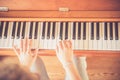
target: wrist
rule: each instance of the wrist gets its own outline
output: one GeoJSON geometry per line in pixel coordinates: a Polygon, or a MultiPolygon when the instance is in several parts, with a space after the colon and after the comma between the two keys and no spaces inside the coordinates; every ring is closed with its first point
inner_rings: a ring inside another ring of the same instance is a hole
{"type": "Polygon", "coordinates": [[[63,68],[65,69],[70,67],[71,66],[75,64],[71,61],[69,62],[67,62],[63,64],[63,68]]]}

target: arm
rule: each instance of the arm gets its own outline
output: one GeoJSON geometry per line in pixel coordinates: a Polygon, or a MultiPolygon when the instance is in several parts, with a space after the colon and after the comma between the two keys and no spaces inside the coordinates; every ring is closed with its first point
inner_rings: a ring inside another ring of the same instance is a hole
{"type": "Polygon", "coordinates": [[[73,54],[72,45],[71,41],[61,41],[57,44],[56,53],[56,54],[59,60],[62,64],[64,69],[65,69],[66,74],[68,75],[70,80],[81,80],[81,78],[78,72],[76,67],[75,66],[74,62],[73,61],[73,54]]]}

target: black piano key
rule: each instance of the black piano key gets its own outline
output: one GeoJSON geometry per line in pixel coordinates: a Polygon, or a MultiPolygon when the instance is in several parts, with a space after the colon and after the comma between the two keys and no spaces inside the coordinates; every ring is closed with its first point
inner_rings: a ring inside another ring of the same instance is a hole
{"type": "Polygon", "coordinates": [[[81,23],[79,21],[78,26],[78,40],[82,39],[81,38],[81,23]]]}
{"type": "Polygon", "coordinates": [[[104,26],[104,40],[108,40],[108,37],[107,32],[108,34],[107,29],[107,23],[105,23],[104,26]]]}
{"type": "Polygon", "coordinates": [[[20,38],[20,34],[21,22],[18,22],[18,26],[17,33],[17,38],[19,39],[20,38]]]}
{"type": "Polygon", "coordinates": [[[25,37],[25,32],[26,22],[23,22],[22,34],[22,39],[26,38],[25,37]]]}
{"type": "Polygon", "coordinates": [[[29,39],[32,39],[33,35],[32,37],[33,29],[33,22],[31,22],[30,25],[29,37],[29,39]]]}
{"type": "Polygon", "coordinates": [[[45,39],[45,34],[46,22],[43,22],[42,34],[42,39],[45,39]]]}
{"type": "Polygon", "coordinates": [[[115,22],[115,40],[119,40],[119,38],[118,35],[119,37],[118,32],[118,24],[119,23],[115,22]]]}
{"type": "Polygon", "coordinates": [[[83,40],[86,40],[86,23],[84,21],[83,26],[83,40]]]}
{"type": "Polygon", "coordinates": [[[56,23],[54,22],[53,21],[53,25],[52,34],[52,39],[55,39],[55,30],[56,26],[55,28],[56,23]]]}
{"type": "Polygon", "coordinates": [[[62,40],[63,34],[63,22],[61,22],[60,25],[60,30],[59,39],[62,40]]]}
{"type": "Polygon", "coordinates": [[[91,40],[94,40],[94,23],[92,21],[91,26],[91,34],[90,32],[91,36],[91,40]]]}
{"type": "Polygon", "coordinates": [[[100,38],[100,32],[99,29],[100,31],[99,26],[99,22],[97,22],[96,25],[96,40],[99,40],[100,38]]]}
{"type": "Polygon", "coordinates": [[[15,37],[15,33],[16,27],[16,22],[13,22],[13,26],[12,33],[12,39],[16,38],[15,37]]]}
{"type": "Polygon", "coordinates": [[[75,40],[76,38],[76,22],[73,23],[73,28],[72,39],[75,40]]]}
{"type": "Polygon", "coordinates": [[[2,37],[3,26],[4,22],[2,21],[0,25],[0,40],[2,37]]]}
{"type": "Polygon", "coordinates": [[[47,39],[50,39],[50,34],[51,24],[52,23],[48,22],[47,34],[47,39]]]}
{"type": "Polygon", "coordinates": [[[110,23],[110,27],[109,25],[110,29],[109,27],[110,31],[109,29],[110,35],[110,40],[113,40],[113,26],[111,21],[110,23]]]}
{"type": "Polygon", "coordinates": [[[9,24],[9,22],[6,22],[4,34],[4,39],[8,38],[7,37],[8,30],[9,24]]]}
{"type": "Polygon", "coordinates": [[[35,25],[35,30],[34,35],[34,39],[37,39],[38,31],[38,22],[36,22],[35,25]]]}
{"type": "Polygon", "coordinates": [[[65,25],[65,40],[68,39],[68,22],[66,22],[65,25]]]}

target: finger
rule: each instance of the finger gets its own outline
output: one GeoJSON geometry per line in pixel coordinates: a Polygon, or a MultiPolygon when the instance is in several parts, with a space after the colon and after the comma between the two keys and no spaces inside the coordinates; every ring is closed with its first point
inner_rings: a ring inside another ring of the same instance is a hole
{"type": "Polygon", "coordinates": [[[56,47],[56,51],[55,49],[56,53],[57,55],[59,53],[59,49],[57,44],[56,47]]]}
{"type": "Polygon", "coordinates": [[[64,49],[62,43],[62,42],[61,40],[58,44],[59,51],[60,49],[63,50],[64,49]]]}
{"type": "Polygon", "coordinates": [[[20,53],[23,52],[23,40],[21,38],[20,45],[20,53]]]}
{"type": "Polygon", "coordinates": [[[19,56],[19,51],[17,50],[17,46],[13,46],[13,50],[14,50],[17,56],[19,56]]]}
{"type": "Polygon", "coordinates": [[[57,44],[56,49],[56,55],[59,59],[60,55],[59,48],[57,44]]]}
{"type": "Polygon", "coordinates": [[[68,47],[71,48],[72,48],[72,41],[70,39],[68,42],[68,47]]]}
{"type": "Polygon", "coordinates": [[[39,49],[35,49],[35,54],[38,54],[39,49]]]}
{"type": "Polygon", "coordinates": [[[39,49],[35,49],[35,52],[34,53],[30,53],[33,57],[37,57],[39,49]]]}
{"type": "Polygon", "coordinates": [[[26,49],[25,43],[25,39],[23,39],[22,43],[23,49],[23,53],[25,53],[25,47],[26,49]]]}
{"type": "Polygon", "coordinates": [[[27,52],[28,45],[29,43],[29,39],[27,38],[25,38],[25,52],[27,52]]]}
{"type": "Polygon", "coordinates": [[[67,41],[65,40],[61,42],[63,43],[62,44],[64,48],[68,48],[67,43],[67,41]]]}
{"type": "Polygon", "coordinates": [[[28,39],[27,50],[27,52],[30,52],[31,50],[32,40],[30,39],[28,39]]]}
{"type": "Polygon", "coordinates": [[[36,50],[35,54],[32,55],[34,56],[32,56],[34,60],[36,60],[38,52],[38,50],[36,50]]]}

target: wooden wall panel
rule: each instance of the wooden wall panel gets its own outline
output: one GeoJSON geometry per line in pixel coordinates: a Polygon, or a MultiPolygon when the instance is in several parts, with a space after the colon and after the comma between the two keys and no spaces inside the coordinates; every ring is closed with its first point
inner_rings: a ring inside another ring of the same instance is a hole
{"type": "Polygon", "coordinates": [[[0,6],[5,6],[9,7],[10,10],[57,10],[61,7],[66,7],[70,9],[71,10],[105,10],[109,11],[107,10],[113,10],[111,11],[116,10],[120,10],[120,4],[119,6],[120,0],[23,0],[25,1],[21,0],[0,0],[0,6]]]}

